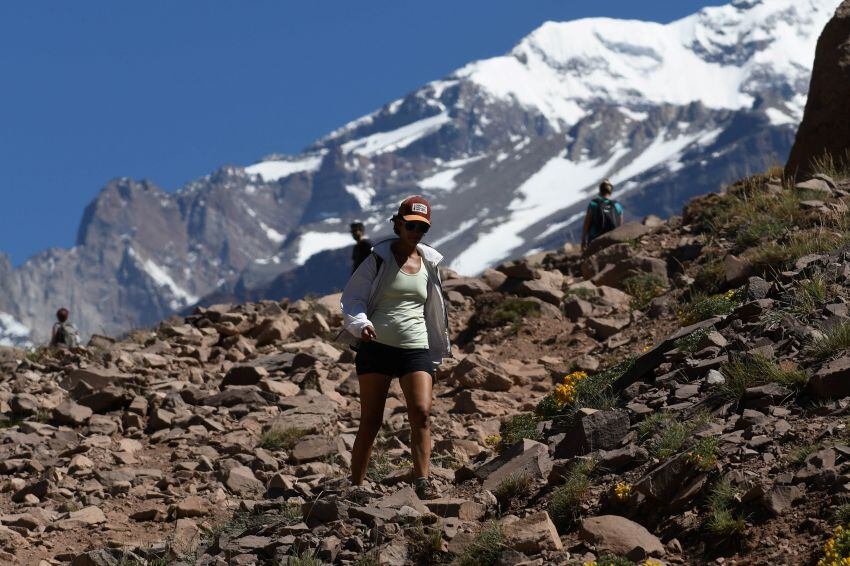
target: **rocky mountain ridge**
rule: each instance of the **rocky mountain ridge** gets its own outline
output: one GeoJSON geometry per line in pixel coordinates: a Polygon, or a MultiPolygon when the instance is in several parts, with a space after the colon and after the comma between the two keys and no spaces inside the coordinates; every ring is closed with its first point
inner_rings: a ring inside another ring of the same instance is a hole
{"type": "Polygon", "coordinates": [[[347,222],[362,218],[373,237],[388,232],[386,220],[403,195],[423,193],[434,202],[436,222],[429,238],[461,273],[473,274],[504,259],[554,247],[575,238],[584,203],[601,177],[612,176],[630,217],[675,214],[688,199],[785,159],[803,106],[815,40],[838,0],[732,2],[666,25],[598,19],[546,24],[527,37],[510,54],[471,64],[327,135],[298,156],[272,156],[247,168],[227,166],[170,194],[148,181],[121,179],[110,182],[84,214],[75,248],[46,250],[18,268],[0,264],[0,308],[30,328],[33,340],[44,341],[57,306],[69,306],[84,336],[96,333],[114,334],[153,323],[199,301],[238,300],[297,295],[309,289],[321,294],[343,286],[348,266],[339,262],[339,248],[348,245],[347,222]]]}

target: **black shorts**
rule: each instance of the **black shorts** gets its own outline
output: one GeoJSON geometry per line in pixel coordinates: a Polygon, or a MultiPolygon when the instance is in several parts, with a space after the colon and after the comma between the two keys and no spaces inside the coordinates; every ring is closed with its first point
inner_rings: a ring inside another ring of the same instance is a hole
{"type": "Polygon", "coordinates": [[[360,342],[355,359],[356,371],[358,375],[370,373],[378,373],[394,377],[400,377],[409,373],[420,371],[427,372],[433,377],[435,372],[435,368],[427,348],[408,349],[395,347],[374,342],[360,342]]]}

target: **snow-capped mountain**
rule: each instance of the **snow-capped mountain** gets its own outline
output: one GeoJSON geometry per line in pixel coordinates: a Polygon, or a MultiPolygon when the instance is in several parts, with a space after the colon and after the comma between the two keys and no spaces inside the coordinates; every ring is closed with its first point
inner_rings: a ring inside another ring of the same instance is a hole
{"type": "Polygon", "coordinates": [[[33,337],[43,340],[58,306],[69,306],[83,334],[116,332],[154,322],[197,301],[292,296],[341,288],[347,276],[348,222],[363,219],[372,238],[389,233],[388,219],[403,197],[416,193],[427,195],[434,207],[434,225],[427,238],[445,254],[450,267],[472,274],[502,260],[575,240],[585,203],[602,177],[612,178],[629,216],[677,214],[689,197],[718,189],[726,182],[785,161],[804,107],[817,37],[840,0],[739,0],[666,24],[597,18],[541,25],[506,55],[472,63],[326,135],[296,156],[274,155],[247,167],[227,166],[171,194],[146,181],[120,179],[110,183],[84,213],[76,248],[42,252],[16,270],[0,262],[0,307],[34,330],[33,337]]]}

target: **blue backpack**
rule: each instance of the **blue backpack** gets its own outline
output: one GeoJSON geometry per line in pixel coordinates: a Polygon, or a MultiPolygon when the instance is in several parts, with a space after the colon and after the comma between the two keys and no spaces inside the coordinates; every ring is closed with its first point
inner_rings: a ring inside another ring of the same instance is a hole
{"type": "Polygon", "coordinates": [[[592,199],[595,204],[590,233],[595,237],[610,231],[617,227],[618,217],[617,207],[618,203],[616,200],[599,197],[592,199]]]}

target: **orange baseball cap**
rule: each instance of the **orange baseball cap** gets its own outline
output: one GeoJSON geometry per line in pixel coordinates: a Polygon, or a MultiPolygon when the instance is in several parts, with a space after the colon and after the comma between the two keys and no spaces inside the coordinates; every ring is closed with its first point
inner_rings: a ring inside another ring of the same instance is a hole
{"type": "Polygon", "coordinates": [[[398,216],[402,218],[406,221],[419,221],[431,224],[430,219],[431,207],[428,201],[419,195],[415,195],[407,198],[401,204],[398,211],[398,216]]]}

